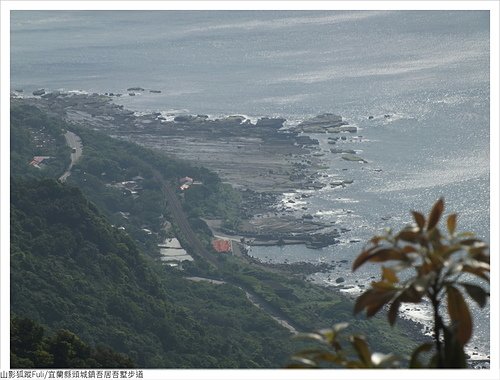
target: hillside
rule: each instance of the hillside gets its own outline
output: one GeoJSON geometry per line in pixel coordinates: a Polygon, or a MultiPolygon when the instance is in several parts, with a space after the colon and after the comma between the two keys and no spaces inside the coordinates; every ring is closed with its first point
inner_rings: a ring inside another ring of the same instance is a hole
{"type": "MultiPolygon", "coordinates": [[[[160,264],[157,244],[166,236],[176,236],[184,245],[186,241],[175,217],[165,205],[164,185],[176,183],[183,176],[195,177],[202,185],[183,199],[182,211],[201,244],[210,252],[211,233],[200,217],[215,216],[230,223],[238,222],[239,195],[209,171],[127,142],[119,141],[81,126],[70,125],[48,116],[37,109],[21,104],[13,108],[12,136],[16,137],[11,183],[11,310],[18,318],[29,317],[52,333],[62,329],[70,330],[90,346],[103,345],[129,356],[138,367],[155,368],[274,368],[283,366],[300,344],[292,339],[289,331],[270,317],[269,308],[306,331],[351,318],[352,304],[329,290],[309,284],[291,275],[250,263],[238,257],[213,256],[211,265],[199,259],[187,264],[182,272],[160,264]],[[46,149],[69,153],[59,139],[67,129],[82,137],[83,155],[64,185],[56,181],[69,161],[64,154],[50,162],[53,167],[29,168],[36,146],[32,142],[42,124],[49,125],[46,149]],[[191,275],[225,280],[223,284],[189,281],[191,275]],[[249,291],[268,306],[268,310],[258,309],[247,297],[249,291]],[[135,182],[132,192],[121,185],[135,182]]],[[[354,319],[353,326],[369,333],[376,348],[384,352],[396,350],[404,353],[411,340],[405,331],[392,330],[379,320],[354,319]]]]}
{"type": "Polygon", "coordinates": [[[92,344],[105,343],[117,351],[127,353],[140,367],[245,367],[276,366],[287,357],[288,334],[250,304],[241,291],[228,285],[210,286],[188,282],[175,272],[161,278],[127,235],[110,226],[78,189],[59,184],[53,180],[27,181],[13,180],[11,200],[12,227],[11,238],[11,308],[18,316],[29,316],[53,330],[63,328],[77,332],[82,339],[92,344]],[[267,345],[261,345],[260,340],[264,336],[271,338],[267,345]],[[199,305],[205,305],[202,317],[199,305]]]}

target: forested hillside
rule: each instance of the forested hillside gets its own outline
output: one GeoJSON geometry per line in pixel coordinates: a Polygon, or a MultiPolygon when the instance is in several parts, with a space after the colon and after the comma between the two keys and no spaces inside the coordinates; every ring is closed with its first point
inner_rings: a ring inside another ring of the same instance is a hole
{"type": "MultiPolygon", "coordinates": [[[[75,333],[85,342],[93,346],[103,344],[130,356],[139,367],[280,367],[292,350],[288,332],[252,305],[241,290],[229,285],[198,284],[183,278],[182,273],[164,268],[140,251],[128,234],[112,226],[103,213],[75,187],[61,184],[52,179],[37,179],[51,174],[46,168],[29,170],[29,159],[33,151],[31,126],[41,125],[35,120],[39,115],[44,123],[50,120],[33,107],[21,107],[13,110],[12,136],[17,142],[11,146],[15,149],[11,182],[11,310],[15,315],[32,319],[54,332],[59,329],[66,329],[75,333]],[[27,114],[30,114],[30,124],[26,124],[27,114]]],[[[129,160],[130,173],[117,172],[124,178],[139,174],[148,177],[152,169],[146,166],[136,168],[142,163],[128,152],[116,148],[114,157],[112,149],[101,153],[98,146],[85,145],[85,153],[89,161],[97,155],[108,162],[115,158],[124,167],[123,160],[129,160]]],[[[83,187],[110,214],[110,205],[99,191],[103,186],[83,187]]],[[[84,176],[84,167],[95,167],[84,160],[80,168],[82,180],[92,181],[91,172],[84,176]]],[[[61,135],[62,124],[55,123],[51,132],[55,136],[61,135]]],[[[161,199],[157,199],[154,211],[161,214],[161,199]]],[[[147,214],[138,217],[138,223],[149,218],[147,214]]],[[[102,141],[110,143],[110,138],[101,135],[102,141]]],[[[90,141],[83,132],[84,144],[90,141]]],[[[129,203],[135,208],[141,201],[129,203]]],[[[72,183],[79,183],[78,173],[72,183]]],[[[175,166],[175,170],[182,170],[182,166],[175,166]]]]}
{"type": "MultiPolygon", "coordinates": [[[[138,368],[281,368],[302,344],[292,339],[289,331],[249,301],[243,288],[259,296],[300,328],[306,330],[330,325],[349,316],[353,305],[328,290],[278,272],[266,270],[235,257],[216,257],[217,266],[208,266],[201,259],[186,265],[184,272],[164,266],[157,260],[157,244],[165,235],[164,222],[174,225],[168,233],[182,237],[166,207],[162,187],[166,183],[174,183],[182,176],[190,176],[202,182],[196,193],[192,191],[183,205],[190,223],[202,242],[209,247],[210,234],[200,217],[211,216],[234,221],[238,216],[238,194],[223,184],[214,173],[162,155],[156,152],[51,118],[33,107],[19,106],[12,109],[13,156],[11,178],[11,311],[16,318],[27,318],[44,327],[48,336],[56,336],[61,329],[69,331],[90,347],[109,347],[112,351],[126,355],[138,368]],[[60,140],[64,130],[70,130],[82,137],[83,155],[65,184],[56,181],[68,162],[69,151],[60,140]],[[54,160],[44,167],[30,167],[31,156],[36,154],[36,138],[41,124],[44,128],[45,151],[52,149],[54,160]],[[224,279],[225,283],[192,282],[188,277],[192,275],[224,279]],[[134,182],[134,192],[125,190],[120,184],[134,182]]],[[[400,330],[390,331],[378,320],[357,319],[352,325],[371,334],[375,347],[385,351],[397,349],[403,352],[411,340],[400,330]]],[[[20,364],[32,359],[13,351],[20,364]]]]}
{"type": "Polygon", "coordinates": [[[11,173],[14,175],[21,175],[27,177],[51,177],[55,178],[63,173],[64,169],[69,163],[70,148],[66,146],[65,139],[63,135],[65,123],[57,118],[51,117],[34,106],[22,104],[11,107],[11,121],[10,138],[11,148],[10,161],[11,173]],[[30,164],[35,156],[40,156],[47,157],[39,168],[30,164]]]}
{"type": "Polygon", "coordinates": [[[78,189],[59,184],[53,180],[33,181],[13,180],[11,200],[11,303],[12,311],[20,316],[28,316],[52,329],[64,328],[76,332],[83,340],[92,344],[105,343],[117,351],[127,353],[139,366],[154,367],[275,367],[285,360],[289,345],[288,333],[266,317],[250,304],[239,289],[226,285],[212,285],[191,283],[173,272],[161,277],[141,254],[128,236],[110,225],[78,189]],[[268,336],[269,342],[262,346],[261,339],[268,336]]]}

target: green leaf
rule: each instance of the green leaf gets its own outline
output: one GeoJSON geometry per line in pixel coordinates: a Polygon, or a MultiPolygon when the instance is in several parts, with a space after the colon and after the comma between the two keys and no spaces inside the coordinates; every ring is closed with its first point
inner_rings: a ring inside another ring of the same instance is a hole
{"type": "Polygon", "coordinates": [[[417,223],[417,225],[420,229],[421,230],[424,228],[426,220],[425,219],[424,215],[418,212],[414,211],[412,213],[416,223],[417,223]]]}
{"type": "Polygon", "coordinates": [[[486,245],[482,240],[474,238],[468,238],[470,239],[465,239],[458,242],[461,244],[461,245],[485,247],[486,245]]]}
{"type": "Polygon", "coordinates": [[[391,354],[384,354],[377,352],[376,352],[371,355],[371,361],[373,366],[378,368],[382,368],[390,366],[397,367],[399,362],[397,357],[395,355],[391,354]]]}
{"type": "Polygon", "coordinates": [[[324,336],[318,333],[300,333],[293,336],[294,339],[307,340],[314,340],[318,341],[322,343],[327,343],[327,342],[324,336]]]}
{"type": "Polygon", "coordinates": [[[298,358],[313,358],[310,360],[312,360],[326,351],[319,349],[309,349],[307,350],[303,350],[298,352],[294,354],[293,359],[298,358]]]}
{"type": "Polygon", "coordinates": [[[456,222],[457,214],[450,214],[447,219],[447,225],[448,231],[450,235],[453,235],[456,229],[456,222]]]}
{"type": "Polygon", "coordinates": [[[475,236],[475,234],[474,233],[465,231],[465,232],[458,233],[456,237],[459,238],[470,238],[475,236]]]}
{"type": "Polygon", "coordinates": [[[408,260],[408,256],[407,252],[397,249],[383,249],[373,253],[372,257],[369,258],[369,261],[377,262],[381,262],[393,260],[397,260],[406,261],[408,260]]]}
{"type": "Polygon", "coordinates": [[[408,253],[398,249],[388,248],[377,248],[365,251],[360,254],[353,263],[352,271],[354,271],[363,264],[367,261],[378,262],[382,262],[392,260],[397,260],[408,261],[408,253]]]}
{"type": "Polygon", "coordinates": [[[469,255],[474,259],[480,262],[485,263],[489,265],[490,261],[490,255],[485,253],[485,251],[487,247],[472,247],[474,248],[469,248],[468,251],[469,255]]]}
{"type": "Polygon", "coordinates": [[[409,368],[422,368],[424,367],[419,360],[419,356],[422,352],[426,352],[431,350],[434,346],[433,343],[427,342],[417,347],[413,352],[410,359],[409,368]]]}
{"type": "Polygon", "coordinates": [[[295,364],[291,364],[288,368],[314,368],[318,367],[317,363],[312,360],[303,357],[297,356],[292,356],[292,360],[296,362],[295,364]],[[291,366],[294,365],[294,367],[291,366]]]}
{"type": "Polygon", "coordinates": [[[428,231],[431,230],[437,225],[444,210],[444,202],[443,198],[440,198],[434,205],[429,215],[429,218],[427,228],[428,231]]]}
{"type": "Polygon", "coordinates": [[[477,261],[473,260],[475,261],[468,261],[467,264],[464,264],[461,271],[473,274],[483,279],[489,283],[490,281],[489,277],[485,274],[490,272],[490,266],[487,264],[477,261]]]}
{"type": "Polygon", "coordinates": [[[378,247],[372,247],[372,248],[362,251],[360,255],[354,260],[352,267],[352,271],[354,272],[354,271],[368,260],[370,256],[378,247]]]}
{"type": "Polygon", "coordinates": [[[399,280],[394,270],[390,268],[384,267],[382,267],[382,279],[391,283],[395,283],[399,282],[399,280]]]}
{"type": "Polygon", "coordinates": [[[333,326],[333,330],[337,333],[345,329],[349,326],[349,323],[343,322],[339,323],[338,323],[333,326]]]}
{"type": "Polygon", "coordinates": [[[464,345],[459,341],[456,333],[448,328],[445,327],[443,330],[444,342],[444,353],[443,368],[467,368],[467,363],[464,350],[464,345]]]}
{"type": "Polygon", "coordinates": [[[357,298],[354,308],[354,315],[365,309],[368,317],[375,315],[383,306],[391,300],[396,293],[396,290],[388,289],[369,289],[357,298]]]}
{"type": "Polygon", "coordinates": [[[462,248],[458,245],[451,245],[453,246],[448,246],[441,250],[440,254],[444,260],[446,260],[453,254],[461,250],[462,248]]]}
{"type": "Polygon", "coordinates": [[[372,288],[383,291],[388,291],[396,289],[393,283],[385,281],[380,281],[376,282],[372,282],[371,287],[372,285],[372,288]]]}
{"type": "Polygon", "coordinates": [[[471,298],[482,308],[486,305],[487,299],[489,295],[489,293],[485,291],[482,287],[467,283],[458,283],[462,286],[463,286],[471,298]]]}
{"type": "Polygon", "coordinates": [[[341,365],[344,359],[339,355],[334,354],[330,352],[324,351],[321,352],[314,356],[314,361],[319,362],[319,361],[323,361],[333,363],[340,365],[341,365]]]}
{"type": "Polygon", "coordinates": [[[389,309],[388,315],[388,319],[391,326],[393,326],[395,323],[398,313],[401,302],[400,301],[396,299],[397,300],[393,301],[389,309]]]}
{"type": "Polygon", "coordinates": [[[416,243],[420,242],[421,238],[420,233],[415,231],[409,230],[403,230],[395,237],[399,240],[407,241],[408,242],[412,243],[416,243]]]}
{"type": "Polygon", "coordinates": [[[319,334],[323,336],[324,340],[334,347],[338,347],[340,345],[337,341],[337,337],[341,331],[348,327],[349,325],[350,324],[344,322],[342,323],[338,323],[334,325],[331,329],[323,329],[319,331],[319,334]]]}
{"type": "Polygon", "coordinates": [[[311,367],[311,366],[303,364],[297,363],[290,363],[292,364],[288,364],[285,368],[292,369],[310,369],[311,367]]]}
{"type": "Polygon", "coordinates": [[[448,313],[452,322],[455,326],[456,337],[458,342],[464,345],[469,341],[472,334],[472,319],[467,305],[460,291],[456,288],[452,286],[447,286],[447,293],[448,313]]]}
{"type": "Polygon", "coordinates": [[[361,360],[367,367],[371,367],[372,366],[371,357],[371,352],[366,341],[363,337],[359,336],[352,336],[350,340],[354,347],[358,355],[361,360]]]}

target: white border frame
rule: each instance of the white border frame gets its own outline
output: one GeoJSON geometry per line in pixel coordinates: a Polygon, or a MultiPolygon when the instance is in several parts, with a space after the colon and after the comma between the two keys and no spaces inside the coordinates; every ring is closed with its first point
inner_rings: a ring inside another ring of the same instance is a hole
{"type": "Polygon", "coordinates": [[[473,377],[496,380],[500,378],[499,343],[499,255],[499,234],[492,231],[500,231],[499,214],[500,197],[499,186],[499,129],[500,123],[498,106],[499,102],[499,1],[484,1],[291,1],[93,1],[1,1],[1,78],[0,163],[0,209],[1,213],[0,226],[1,251],[0,260],[0,363],[2,371],[9,369],[10,321],[10,234],[9,207],[10,202],[9,167],[10,137],[9,125],[10,89],[10,10],[213,10],[411,10],[417,9],[434,10],[490,10],[490,234],[492,278],[491,291],[490,325],[491,329],[490,339],[491,369],[471,372],[472,370],[392,370],[385,371],[361,370],[324,370],[320,371],[302,370],[298,371],[292,370],[145,370],[144,377],[148,379],[183,378],[252,379],[256,377],[284,379],[302,379],[306,378],[323,379],[398,379],[403,376],[410,379],[469,379],[473,377]]]}

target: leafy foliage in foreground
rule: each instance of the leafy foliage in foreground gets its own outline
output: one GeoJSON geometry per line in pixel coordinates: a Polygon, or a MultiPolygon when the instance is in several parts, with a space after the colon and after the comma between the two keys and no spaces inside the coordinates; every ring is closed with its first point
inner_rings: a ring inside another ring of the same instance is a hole
{"type": "Polygon", "coordinates": [[[292,357],[293,363],[288,366],[290,368],[319,368],[320,363],[328,367],[340,367],[353,369],[372,368],[396,368],[401,364],[396,356],[392,354],[383,354],[376,352],[371,352],[369,345],[364,335],[352,334],[345,336],[344,331],[349,325],[348,323],[339,323],[334,325],[331,329],[324,329],[317,332],[300,334],[296,338],[309,341],[315,341],[323,347],[304,350],[299,352],[292,357]]]}
{"type": "MultiPolygon", "coordinates": [[[[381,280],[372,283],[370,288],[358,297],[354,309],[355,314],[365,310],[368,317],[376,315],[384,306],[388,307],[388,318],[390,325],[394,325],[402,303],[421,303],[426,297],[433,307],[434,328],[433,343],[424,343],[416,348],[408,362],[409,368],[465,368],[467,365],[464,347],[471,338],[473,331],[473,321],[466,301],[467,295],[482,308],[487,304],[489,293],[479,282],[489,285],[490,259],[487,245],[470,233],[457,233],[456,228],[456,214],[449,215],[446,220],[446,232],[442,233],[438,225],[444,210],[444,202],[441,198],[433,206],[427,219],[419,212],[412,212],[416,224],[406,227],[397,233],[387,230],[385,235],[372,237],[368,246],[353,263],[353,271],[368,262],[387,263],[381,270],[381,280]],[[429,362],[422,363],[420,357],[423,352],[433,352],[429,362]],[[447,320],[442,314],[442,305],[447,305],[447,320]]],[[[316,340],[326,345],[327,349],[317,349],[299,352],[292,358],[295,362],[294,367],[319,367],[321,362],[349,368],[362,368],[398,365],[394,356],[372,353],[361,335],[352,335],[348,338],[354,349],[355,359],[349,358],[338,339],[338,332],[345,326],[337,325],[332,329],[324,330],[317,333],[302,335],[303,338],[316,340]]]]}

